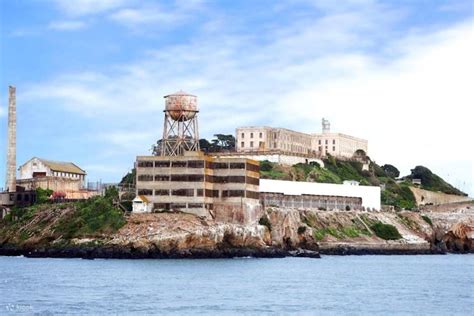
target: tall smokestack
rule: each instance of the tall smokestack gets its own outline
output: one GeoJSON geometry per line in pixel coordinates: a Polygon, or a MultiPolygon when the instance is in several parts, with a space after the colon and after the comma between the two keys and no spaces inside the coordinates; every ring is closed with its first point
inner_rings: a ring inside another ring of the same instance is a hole
{"type": "Polygon", "coordinates": [[[7,164],[6,187],[6,191],[12,192],[16,192],[16,88],[13,86],[9,86],[9,98],[8,121],[8,141],[7,164]]]}

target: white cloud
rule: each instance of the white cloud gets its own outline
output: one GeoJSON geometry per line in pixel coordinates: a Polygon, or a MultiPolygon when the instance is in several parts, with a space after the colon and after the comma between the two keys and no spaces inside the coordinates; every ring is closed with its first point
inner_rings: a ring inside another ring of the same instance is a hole
{"type": "Polygon", "coordinates": [[[196,13],[202,11],[204,8],[204,4],[200,1],[174,1],[167,3],[169,5],[161,5],[157,3],[149,4],[143,4],[137,7],[126,7],[111,13],[108,18],[118,23],[131,27],[138,27],[147,24],[157,24],[168,28],[174,26],[174,25],[191,19],[196,16],[196,13]]]}
{"type": "Polygon", "coordinates": [[[120,10],[110,15],[110,18],[115,21],[121,23],[128,25],[146,24],[153,23],[161,23],[165,24],[174,23],[181,19],[183,16],[173,13],[165,12],[160,8],[155,7],[153,8],[131,9],[129,8],[120,10]]]}
{"type": "Polygon", "coordinates": [[[99,0],[101,1],[93,0],[53,0],[59,8],[60,10],[69,15],[74,16],[78,16],[96,14],[101,13],[122,7],[131,1],[127,0],[99,0]]]}
{"type": "Polygon", "coordinates": [[[68,31],[79,30],[84,28],[88,25],[83,21],[75,20],[63,20],[61,21],[56,21],[50,22],[49,26],[47,27],[50,29],[64,31],[68,31]]]}

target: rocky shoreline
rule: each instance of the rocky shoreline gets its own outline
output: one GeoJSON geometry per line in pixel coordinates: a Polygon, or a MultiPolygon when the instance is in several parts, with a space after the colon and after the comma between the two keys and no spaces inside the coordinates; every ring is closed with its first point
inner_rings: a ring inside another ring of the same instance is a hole
{"type": "Polygon", "coordinates": [[[473,231],[474,214],[472,209],[465,207],[458,211],[422,213],[405,211],[399,212],[326,211],[268,208],[262,218],[254,223],[246,224],[214,221],[183,213],[132,214],[125,217],[125,224],[117,230],[105,230],[88,233],[72,233],[64,228],[64,223],[70,222],[74,209],[63,206],[52,207],[45,204],[15,221],[5,222],[0,226],[0,256],[11,256],[69,258],[140,259],[195,259],[248,257],[263,258],[301,257],[318,258],[322,255],[423,255],[452,253],[474,253],[473,231]],[[396,228],[400,236],[392,240],[380,238],[370,227],[375,223],[386,223],[396,228]]]}
{"type": "Polygon", "coordinates": [[[146,251],[130,248],[108,247],[78,247],[56,248],[45,248],[23,249],[12,246],[2,246],[0,249],[0,256],[24,256],[30,258],[71,258],[94,259],[222,259],[247,257],[258,258],[274,258],[295,257],[320,258],[319,252],[300,249],[289,251],[277,248],[271,247],[261,249],[249,248],[228,248],[211,250],[205,249],[195,249],[179,250],[172,252],[162,252],[158,249],[154,249],[146,251]]]}
{"type": "Polygon", "coordinates": [[[99,248],[82,247],[52,248],[22,249],[10,246],[4,246],[0,247],[0,256],[22,256],[30,258],[71,258],[94,259],[218,259],[241,258],[247,257],[254,258],[279,258],[292,257],[321,258],[321,256],[376,255],[443,255],[448,253],[439,249],[404,249],[396,248],[392,249],[380,248],[366,248],[353,245],[349,246],[320,249],[320,251],[315,251],[303,249],[291,250],[287,250],[271,247],[265,249],[245,248],[234,248],[210,250],[206,249],[194,249],[182,250],[167,253],[159,251],[159,249],[144,251],[137,249],[123,249],[115,247],[99,248]]]}

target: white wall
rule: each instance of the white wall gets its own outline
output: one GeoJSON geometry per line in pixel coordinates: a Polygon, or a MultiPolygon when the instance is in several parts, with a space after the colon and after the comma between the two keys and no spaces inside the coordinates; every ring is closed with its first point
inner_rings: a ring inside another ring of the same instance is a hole
{"type": "Polygon", "coordinates": [[[134,199],[132,205],[132,212],[135,213],[148,213],[152,211],[152,204],[150,203],[143,202],[140,200],[138,200],[134,199]]]}
{"type": "Polygon", "coordinates": [[[362,206],[366,208],[373,208],[380,211],[381,203],[381,189],[377,186],[358,186],[338,184],[332,184],[308,182],[302,182],[278,180],[260,179],[260,185],[259,192],[280,193],[288,195],[299,195],[303,194],[322,195],[357,197],[362,198],[362,206]]]}
{"type": "Polygon", "coordinates": [[[52,174],[51,170],[38,159],[37,158],[33,158],[27,162],[19,168],[19,179],[28,179],[33,178],[33,173],[36,172],[46,172],[47,177],[48,176],[52,176],[52,174]]]}

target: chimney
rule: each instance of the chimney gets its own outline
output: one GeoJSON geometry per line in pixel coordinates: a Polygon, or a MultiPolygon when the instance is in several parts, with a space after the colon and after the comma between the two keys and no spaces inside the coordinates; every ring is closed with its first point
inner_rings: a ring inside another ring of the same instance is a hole
{"type": "Polygon", "coordinates": [[[7,161],[6,189],[6,191],[11,192],[16,192],[16,88],[13,86],[9,86],[9,98],[8,121],[8,138],[7,161]]]}

